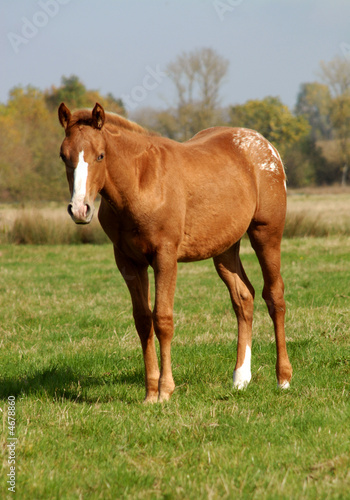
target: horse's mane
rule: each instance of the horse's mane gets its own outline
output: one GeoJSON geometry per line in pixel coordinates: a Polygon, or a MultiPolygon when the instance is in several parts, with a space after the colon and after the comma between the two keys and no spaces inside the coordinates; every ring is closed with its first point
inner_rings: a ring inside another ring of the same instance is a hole
{"type": "MultiPolygon", "coordinates": [[[[157,134],[118,114],[109,112],[105,112],[105,124],[108,128],[112,127],[121,128],[140,134],[145,135],[157,135],[157,134]]],[[[92,121],[91,110],[84,109],[76,111],[72,114],[70,122],[69,127],[76,125],[83,125],[92,126],[92,121]]]]}

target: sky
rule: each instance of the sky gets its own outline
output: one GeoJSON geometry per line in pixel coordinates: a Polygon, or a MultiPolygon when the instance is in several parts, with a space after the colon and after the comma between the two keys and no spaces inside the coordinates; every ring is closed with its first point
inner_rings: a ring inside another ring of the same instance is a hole
{"type": "Polygon", "coordinates": [[[42,90],[60,85],[62,76],[77,75],[87,88],[100,91],[104,95],[111,93],[117,98],[122,98],[129,114],[143,107],[166,108],[174,103],[175,91],[165,71],[167,65],[182,53],[208,46],[229,61],[229,70],[221,91],[222,106],[241,104],[250,99],[262,99],[267,96],[279,96],[288,107],[294,108],[301,83],[317,81],[320,60],[328,61],[337,56],[350,58],[350,0],[99,0],[0,0],[0,102],[7,103],[10,88],[31,85],[42,90]]]}

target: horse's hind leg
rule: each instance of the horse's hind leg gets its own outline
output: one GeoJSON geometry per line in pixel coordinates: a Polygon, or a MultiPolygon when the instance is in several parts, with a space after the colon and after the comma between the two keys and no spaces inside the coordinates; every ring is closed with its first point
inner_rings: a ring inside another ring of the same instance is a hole
{"type": "Polygon", "coordinates": [[[273,228],[272,224],[255,224],[253,223],[248,231],[251,243],[258,257],[262,270],[264,280],[263,297],[267,305],[269,313],[273,321],[275,333],[277,353],[276,373],[279,387],[284,388],[288,388],[292,375],[292,368],[288,356],[286,346],[284,321],[285,317],[284,284],[280,273],[281,259],[281,243],[283,226],[276,224],[273,228]]]}
{"type": "Polygon", "coordinates": [[[236,388],[241,389],[247,386],[251,379],[251,355],[252,333],[254,290],[245,273],[239,255],[240,241],[227,251],[213,259],[217,272],[226,285],[229,291],[233,307],[237,318],[238,328],[237,358],[233,378],[233,383],[236,388]]]}

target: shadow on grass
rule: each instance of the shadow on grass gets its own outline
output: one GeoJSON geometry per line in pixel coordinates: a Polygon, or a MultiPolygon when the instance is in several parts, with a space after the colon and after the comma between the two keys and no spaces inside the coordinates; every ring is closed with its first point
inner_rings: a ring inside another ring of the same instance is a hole
{"type": "MultiPolygon", "coordinates": [[[[144,383],[144,368],[141,358],[112,360],[100,360],[92,356],[74,357],[70,360],[52,362],[40,369],[32,369],[28,375],[18,374],[0,378],[0,399],[5,400],[10,396],[32,396],[40,398],[48,398],[54,401],[62,400],[84,403],[109,402],[113,401],[138,402],[143,399],[144,383]]],[[[177,346],[173,362],[174,376],[179,393],[199,390],[205,399],[210,391],[210,398],[217,400],[233,399],[238,400],[249,398],[252,391],[232,391],[232,382],[233,358],[231,345],[203,344],[200,357],[197,346],[177,346]],[[212,368],[208,371],[207,367],[209,360],[212,368]]],[[[298,380],[305,371],[301,365],[307,364],[309,368],[306,373],[318,369],[320,363],[324,364],[328,355],[324,354],[321,359],[315,360],[312,355],[317,350],[313,338],[299,341],[289,341],[288,348],[290,358],[295,370],[292,385],[297,376],[298,380]],[[303,352],[302,361],[299,354],[303,352]]],[[[252,389],[258,388],[267,383],[274,387],[276,383],[274,372],[275,356],[275,343],[256,343],[255,348],[256,357],[255,366],[256,370],[253,374],[252,389]],[[265,367],[262,372],[258,367],[265,367]]],[[[342,357],[338,356],[336,360],[332,358],[333,364],[348,369],[342,357]]]]}
{"type": "Polygon", "coordinates": [[[119,373],[107,372],[97,376],[87,375],[83,370],[77,371],[68,366],[61,365],[55,366],[38,371],[33,376],[3,377],[0,378],[0,399],[6,399],[10,396],[17,396],[29,395],[50,397],[54,400],[60,400],[65,399],[70,401],[91,403],[111,401],[117,399],[125,399],[126,388],[130,388],[134,386],[140,387],[144,387],[144,376],[142,368],[136,369],[132,366],[127,372],[125,369],[119,373]]]}

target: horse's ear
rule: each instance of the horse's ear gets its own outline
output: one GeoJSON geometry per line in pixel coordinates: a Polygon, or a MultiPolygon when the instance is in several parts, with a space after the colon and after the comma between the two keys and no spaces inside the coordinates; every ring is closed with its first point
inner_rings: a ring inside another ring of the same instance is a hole
{"type": "Polygon", "coordinates": [[[64,103],[62,102],[59,107],[58,112],[59,121],[64,129],[67,129],[71,116],[71,112],[70,111],[64,103]]]}
{"type": "Polygon", "coordinates": [[[94,109],[93,107],[92,116],[92,123],[95,128],[100,129],[103,127],[105,119],[105,113],[103,108],[100,104],[96,103],[94,109]]]}

